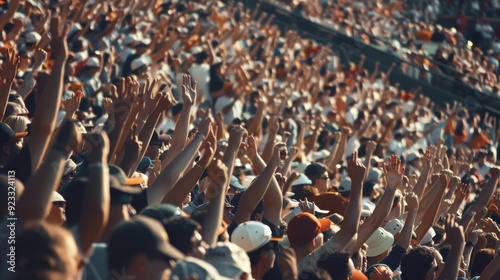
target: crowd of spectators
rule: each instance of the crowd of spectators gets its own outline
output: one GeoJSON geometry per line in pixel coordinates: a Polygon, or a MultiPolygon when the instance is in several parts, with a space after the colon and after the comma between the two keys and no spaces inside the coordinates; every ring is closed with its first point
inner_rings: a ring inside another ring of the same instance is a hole
{"type": "Polygon", "coordinates": [[[1,3],[2,59],[0,74],[0,179],[2,203],[0,237],[1,279],[441,279],[500,279],[500,194],[498,190],[500,127],[495,116],[470,112],[458,102],[439,106],[416,91],[406,92],[387,82],[393,68],[385,72],[364,70],[365,56],[356,64],[342,65],[332,49],[271,24],[273,17],[231,1],[12,1],[1,3]]]}
{"type": "Polygon", "coordinates": [[[443,80],[443,76],[460,84],[465,84],[478,91],[488,94],[499,94],[498,74],[500,70],[499,66],[500,42],[486,14],[477,15],[477,20],[473,21],[463,11],[453,16],[452,26],[446,27],[435,23],[442,9],[441,1],[406,1],[402,0],[386,1],[299,1],[277,0],[268,2],[274,3],[308,19],[331,28],[367,44],[387,47],[388,51],[397,57],[408,62],[401,65],[401,70],[406,74],[415,78],[431,83],[432,79],[443,80]],[[469,25],[473,25],[472,31],[469,25]]]}

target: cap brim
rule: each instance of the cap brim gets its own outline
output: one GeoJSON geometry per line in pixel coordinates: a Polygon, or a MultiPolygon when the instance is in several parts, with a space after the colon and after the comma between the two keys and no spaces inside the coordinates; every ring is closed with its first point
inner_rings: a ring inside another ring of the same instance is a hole
{"type": "Polygon", "coordinates": [[[158,249],[160,249],[160,253],[170,258],[172,258],[176,260],[183,259],[184,259],[185,256],[177,249],[169,243],[167,242],[163,242],[161,247],[158,249]]]}
{"type": "Polygon", "coordinates": [[[331,221],[329,219],[323,218],[322,219],[318,219],[318,220],[320,224],[320,232],[326,231],[326,230],[330,228],[331,224],[331,221]]]}
{"type": "Polygon", "coordinates": [[[18,132],[20,133],[16,133],[9,141],[10,142],[15,142],[21,139],[27,135],[29,133],[27,132],[18,132]]]}
{"type": "Polygon", "coordinates": [[[330,212],[329,210],[324,210],[317,208],[319,209],[315,209],[315,212],[318,213],[322,214],[326,214],[330,212]]]}
{"type": "Polygon", "coordinates": [[[137,177],[138,178],[128,178],[126,181],[126,185],[129,186],[134,186],[142,184],[145,181],[141,178],[137,177]]]}
{"type": "Polygon", "coordinates": [[[281,241],[285,238],[281,237],[271,237],[270,241],[282,242],[281,241]]]}

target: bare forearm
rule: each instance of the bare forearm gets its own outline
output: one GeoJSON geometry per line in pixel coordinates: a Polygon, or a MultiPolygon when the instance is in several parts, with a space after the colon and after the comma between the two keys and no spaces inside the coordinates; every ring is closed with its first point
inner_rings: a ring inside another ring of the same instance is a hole
{"type": "Polygon", "coordinates": [[[441,280],[457,279],[458,273],[459,268],[463,250],[464,248],[464,244],[453,244],[443,269],[438,279],[441,280]]]}
{"type": "Polygon", "coordinates": [[[417,212],[417,209],[411,209],[405,221],[405,223],[403,228],[396,242],[395,241],[395,245],[398,245],[406,249],[408,249],[409,246],[411,241],[412,234],[417,212]]]}
{"type": "Polygon", "coordinates": [[[487,206],[487,203],[490,201],[493,194],[495,192],[498,179],[497,177],[491,177],[485,186],[480,193],[479,196],[474,205],[469,211],[479,212],[483,207],[487,206]]]}
{"type": "Polygon", "coordinates": [[[181,207],[184,200],[192,189],[196,184],[201,176],[205,168],[198,165],[196,165],[188,171],[174,186],[171,190],[169,190],[163,198],[161,203],[167,203],[175,205],[181,207]]]}
{"type": "Polygon", "coordinates": [[[269,131],[269,135],[268,140],[265,146],[262,156],[262,158],[266,163],[270,161],[271,157],[272,157],[274,144],[277,132],[278,131],[269,131]]]}
{"type": "Polygon", "coordinates": [[[429,172],[429,167],[425,167],[422,172],[418,179],[416,184],[413,190],[416,196],[420,197],[424,197],[423,196],[425,185],[426,184],[429,172]]]}
{"type": "Polygon", "coordinates": [[[187,139],[190,120],[190,116],[191,106],[188,104],[184,104],[179,118],[176,124],[174,132],[172,139],[172,144],[167,155],[162,163],[162,167],[163,167],[170,163],[184,148],[186,144],[187,139]]]}

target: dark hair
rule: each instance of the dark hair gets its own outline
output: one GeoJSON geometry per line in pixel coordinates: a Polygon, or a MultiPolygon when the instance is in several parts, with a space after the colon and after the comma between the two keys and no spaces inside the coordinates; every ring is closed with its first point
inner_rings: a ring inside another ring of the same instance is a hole
{"type": "Polygon", "coordinates": [[[363,184],[363,188],[362,195],[364,197],[368,197],[372,194],[375,184],[376,183],[372,182],[368,181],[370,182],[366,182],[363,184]]]}
{"type": "Polygon", "coordinates": [[[426,247],[422,246],[418,246],[409,251],[406,255],[404,255],[401,261],[402,280],[422,280],[426,275],[431,268],[434,260],[434,255],[432,251],[426,247]]]}
{"type": "Polygon", "coordinates": [[[349,268],[349,253],[342,251],[340,252],[334,252],[329,254],[328,257],[319,261],[318,262],[317,266],[327,271],[333,280],[343,280],[347,278],[352,272],[349,268]]]}
{"type": "Polygon", "coordinates": [[[192,244],[191,239],[195,231],[201,229],[200,224],[193,220],[182,216],[174,216],[166,220],[163,225],[169,237],[169,240],[172,245],[180,251],[185,254],[191,253],[194,249],[192,244]]]}
{"type": "Polygon", "coordinates": [[[258,264],[260,257],[261,253],[276,248],[276,245],[272,242],[276,242],[274,241],[269,241],[258,249],[251,252],[247,252],[247,254],[250,260],[251,266],[252,267],[256,266],[258,264]]]}
{"type": "Polygon", "coordinates": [[[478,251],[475,255],[470,268],[471,277],[480,276],[483,271],[488,264],[492,261],[495,255],[495,253],[494,249],[490,248],[486,248],[478,251]]]}

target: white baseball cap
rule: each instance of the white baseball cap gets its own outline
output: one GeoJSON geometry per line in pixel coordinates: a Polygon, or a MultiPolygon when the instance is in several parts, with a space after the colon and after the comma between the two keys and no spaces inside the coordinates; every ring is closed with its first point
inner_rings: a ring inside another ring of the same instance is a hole
{"type": "MultiPolygon", "coordinates": [[[[311,202],[308,202],[308,206],[309,208],[314,206],[315,213],[325,214],[329,213],[329,210],[323,210],[321,209],[316,205],[311,202]]],[[[293,210],[294,215],[296,215],[302,212],[301,208],[297,206],[293,210]]]]}
{"type": "Polygon", "coordinates": [[[350,178],[351,177],[347,177],[340,181],[339,192],[346,192],[350,191],[352,182],[350,178]]]}
{"type": "Polygon", "coordinates": [[[57,192],[54,191],[52,197],[51,202],[66,202],[66,201],[62,195],[57,192]]]}
{"type": "Polygon", "coordinates": [[[366,255],[369,257],[374,257],[379,255],[390,249],[392,247],[394,240],[394,236],[383,228],[379,226],[366,242],[368,249],[366,255]]]}
{"type": "Polygon", "coordinates": [[[271,228],[261,222],[255,221],[247,221],[237,226],[233,232],[231,236],[231,241],[242,248],[248,253],[252,252],[260,248],[266,244],[270,241],[277,241],[281,240],[281,238],[273,240],[271,228]]]}
{"type": "Polygon", "coordinates": [[[387,222],[387,223],[384,227],[385,230],[389,232],[393,235],[395,235],[401,232],[403,228],[404,225],[402,221],[398,219],[394,219],[387,222]]]}
{"type": "Polygon", "coordinates": [[[33,31],[28,33],[25,36],[25,41],[28,43],[38,43],[41,39],[41,35],[36,32],[33,31]]]}
{"type": "Polygon", "coordinates": [[[300,177],[293,182],[292,185],[292,186],[303,185],[312,185],[312,181],[305,175],[304,174],[300,174],[300,177]]]}
{"type": "Polygon", "coordinates": [[[148,64],[145,58],[141,57],[139,57],[132,61],[131,66],[131,70],[134,71],[140,68],[148,65],[148,64]]]}
{"type": "Polygon", "coordinates": [[[88,67],[99,67],[100,65],[99,59],[96,57],[89,57],[91,58],[87,58],[89,59],[87,60],[85,65],[88,67]]]}

